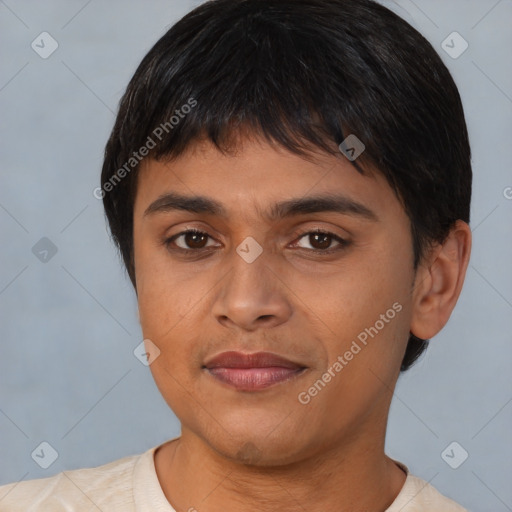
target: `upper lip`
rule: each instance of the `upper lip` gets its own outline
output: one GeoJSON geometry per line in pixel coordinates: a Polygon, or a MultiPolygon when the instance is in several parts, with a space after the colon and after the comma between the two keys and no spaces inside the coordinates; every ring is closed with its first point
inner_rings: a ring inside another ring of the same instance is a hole
{"type": "Polygon", "coordinates": [[[204,366],[209,369],[214,368],[236,368],[243,369],[273,367],[280,367],[294,369],[304,368],[303,365],[294,362],[282,356],[269,352],[245,353],[233,351],[227,351],[219,354],[208,360],[204,366]]]}

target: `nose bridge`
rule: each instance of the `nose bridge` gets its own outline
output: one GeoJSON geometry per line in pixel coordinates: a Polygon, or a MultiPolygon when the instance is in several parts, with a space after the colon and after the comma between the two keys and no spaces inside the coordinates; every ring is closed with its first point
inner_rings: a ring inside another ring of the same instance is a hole
{"type": "Polygon", "coordinates": [[[255,240],[248,237],[231,253],[229,264],[231,269],[221,283],[221,288],[213,307],[213,313],[220,322],[227,323],[251,330],[263,325],[268,327],[278,325],[286,320],[292,314],[286,291],[270,267],[272,263],[269,257],[264,253],[263,249],[255,240]]]}

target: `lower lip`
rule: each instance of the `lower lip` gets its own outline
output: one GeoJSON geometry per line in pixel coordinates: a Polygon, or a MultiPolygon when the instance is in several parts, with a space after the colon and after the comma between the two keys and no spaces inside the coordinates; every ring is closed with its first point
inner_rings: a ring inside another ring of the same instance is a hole
{"type": "Polygon", "coordinates": [[[249,368],[245,369],[239,368],[212,368],[208,369],[209,373],[214,377],[222,382],[231,386],[239,390],[248,391],[252,391],[264,389],[278,383],[286,381],[302,373],[306,368],[289,369],[291,368],[277,367],[249,368]]]}

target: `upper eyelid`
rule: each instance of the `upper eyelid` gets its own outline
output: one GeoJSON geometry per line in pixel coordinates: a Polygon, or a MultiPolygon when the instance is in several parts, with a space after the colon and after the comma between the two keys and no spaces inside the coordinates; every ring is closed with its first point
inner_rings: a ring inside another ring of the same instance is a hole
{"type": "MultiPolygon", "coordinates": [[[[316,229],[312,229],[314,230],[309,230],[298,234],[297,240],[300,240],[308,235],[317,233],[324,234],[330,236],[340,245],[344,245],[348,243],[347,239],[333,232],[326,230],[316,229]]],[[[326,252],[331,249],[327,249],[319,252],[326,252]]]]}

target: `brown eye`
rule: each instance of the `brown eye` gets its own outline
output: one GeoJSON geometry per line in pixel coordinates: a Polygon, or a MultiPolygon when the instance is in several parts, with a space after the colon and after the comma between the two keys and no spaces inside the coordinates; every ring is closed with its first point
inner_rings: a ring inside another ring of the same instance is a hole
{"type": "Polygon", "coordinates": [[[328,249],[332,242],[332,238],[330,235],[322,233],[309,234],[309,240],[311,244],[314,248],[321,249],[328,249]]]}
{"type": "Polygon", "coordinates": [[[309,247],[297,243],[298,247],[313,251],[324,252],[334,251],[335,250],[344,248],[349,243],[333,233],[317,231],[311,231],[313,232],[304,233],[299,239],[300,242],[306,241],[311,246],[309,247]],[[332,247],[332,242],[336,242],[336,246],[332,247]]]}
{"type": "Polygon", "coordinates": [[[189,230],[178,234],[172,237],[167,241],[167,245],[175,244],[179,249],[188,250],[199,250],[204,248],[208,246],[208,240],[212,238],[207,233],[196,230],[189,230]]]}
{"type": "Polygon", "coordinates": [[[200,248],[204,247],[207,241],[208,235],[204,234],[194,233],[196,232],[191,232],[184,235],[184,240],[186,245],[190,248],[200,248]]]}

